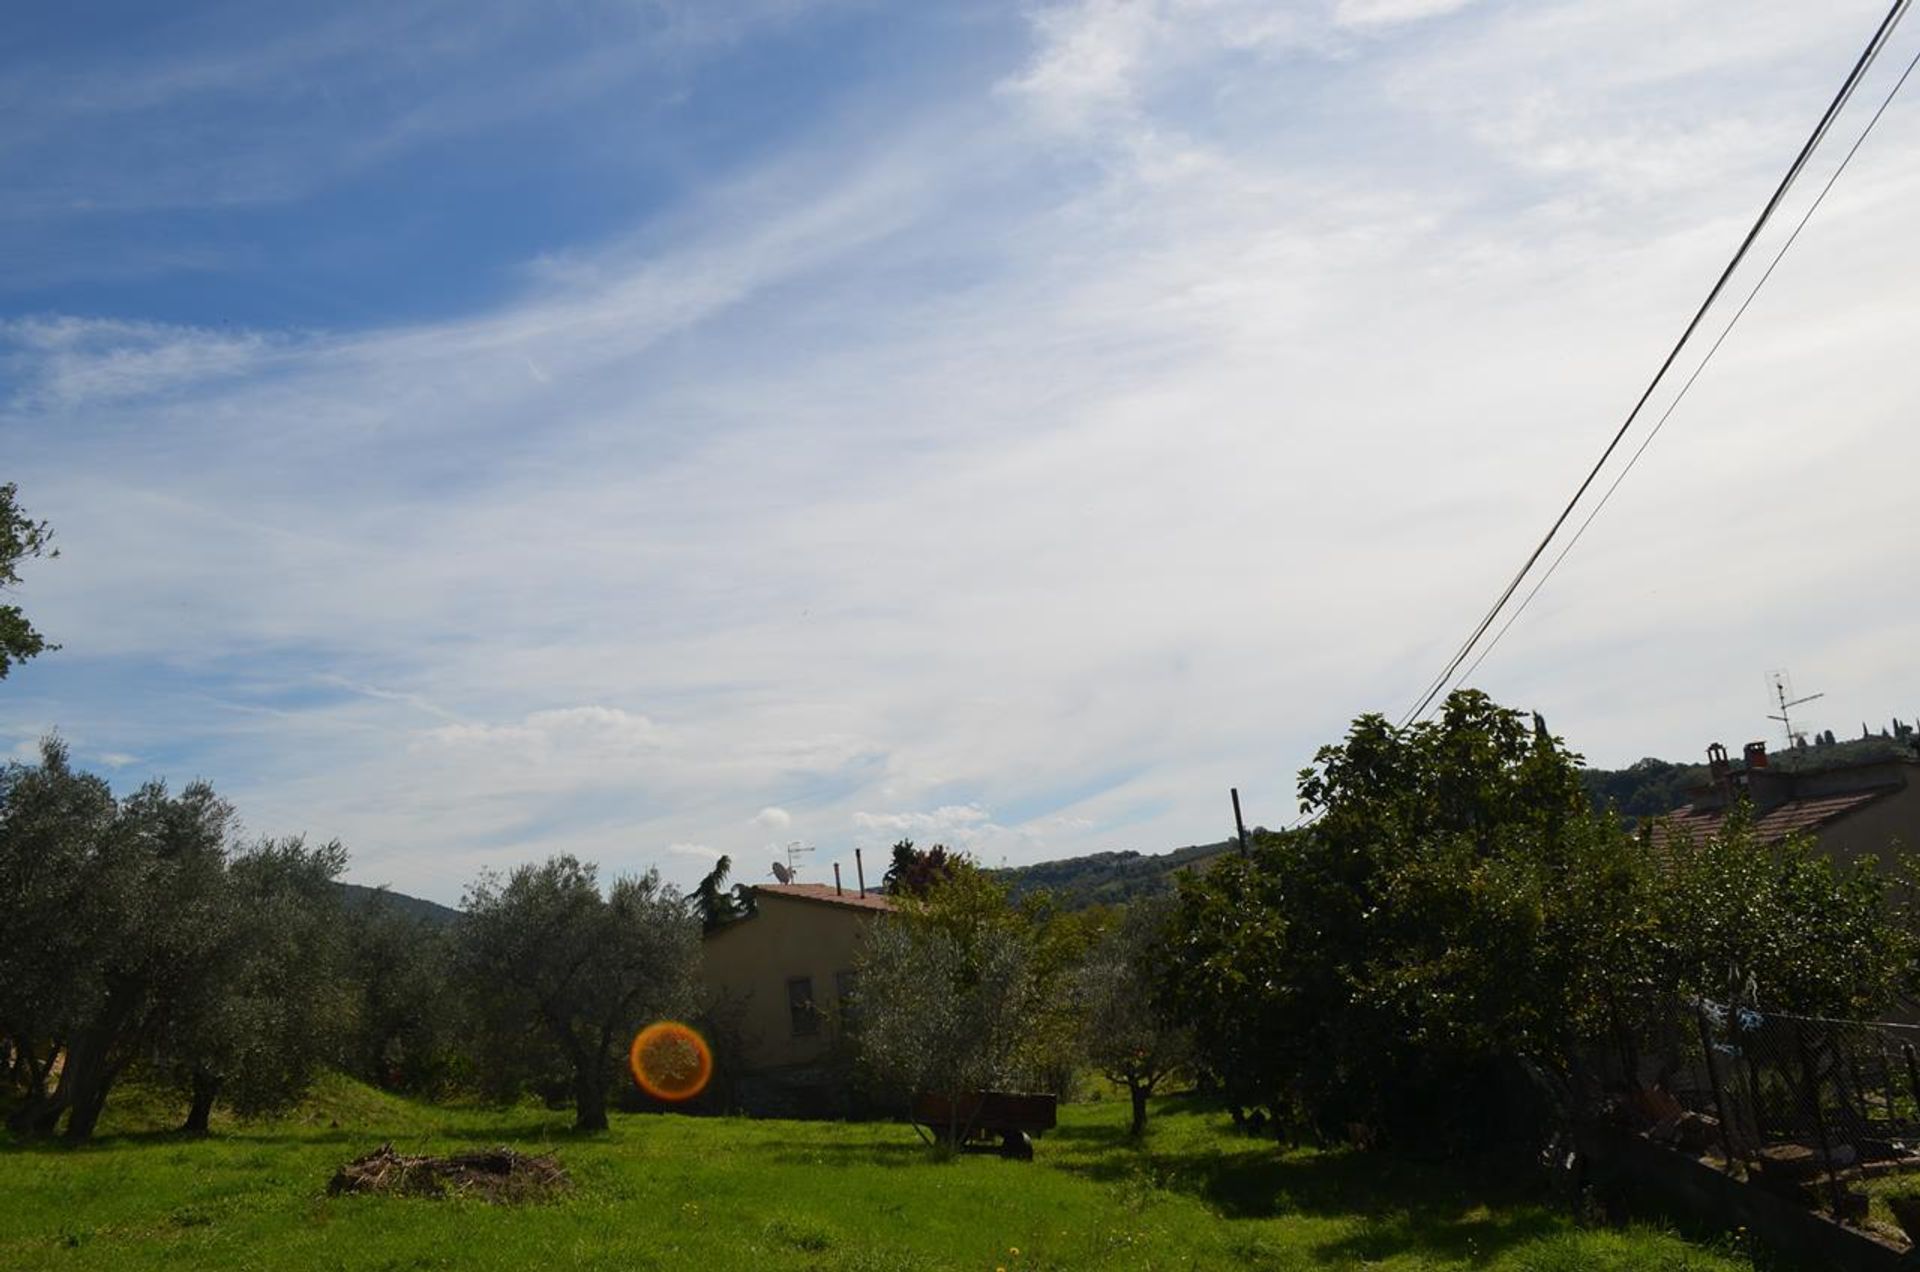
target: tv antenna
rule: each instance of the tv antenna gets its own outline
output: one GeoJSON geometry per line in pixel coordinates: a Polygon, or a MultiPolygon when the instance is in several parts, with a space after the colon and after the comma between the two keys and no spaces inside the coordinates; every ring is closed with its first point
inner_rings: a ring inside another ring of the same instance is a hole
{"type": "Polygon", "coordinates": [[[799,841],[793,841],[786,845],[785,852],[787,860],[784,870],[776,863],[774,872],[781,883],[788,883],[797,880],[801,856],[814,852],[814,848],[799,841]]]}
{"type": "Polygon", "coordinates": [[[1799,697],[1794,696],[1790,679],[1785,670],[1770,672],[1768,678],[1771,698],[1778,704],[1779,714],[1769,714],[1767,718],[1778,721],[1783,725],[1789,750],[1804,743],[1804,733],[1796,731],[1791,724],[1790,709],[1823,697],[1823,692],[1799,697]]]}

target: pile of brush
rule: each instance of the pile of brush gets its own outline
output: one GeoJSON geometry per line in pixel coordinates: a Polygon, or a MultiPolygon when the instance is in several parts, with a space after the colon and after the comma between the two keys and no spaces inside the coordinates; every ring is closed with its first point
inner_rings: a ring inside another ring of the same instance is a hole
{"type": "Polygon", "coordinates": [[[422,1197],[471,1196],[494,1202],[521,1202],[542,1199],[562,1192],[570,1186],[568,1174],[553,1155],[528,1155],[503,1147],[442,1157],[401,1155],[388,1143],[338,1168],[328,1186],[328,1194],[377,1193],[422,1197]]]}

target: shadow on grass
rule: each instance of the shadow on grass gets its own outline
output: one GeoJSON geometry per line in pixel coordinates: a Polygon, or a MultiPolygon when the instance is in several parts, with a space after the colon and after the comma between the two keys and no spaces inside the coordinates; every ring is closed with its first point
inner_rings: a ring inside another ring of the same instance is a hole
{"type": "MultiPolygon", "coordinates": [[[[1190,1144],[1163,1120],[1163,1134],[1136,1143],[1122,1125],[1063,1125],[1047,1135],[1060,1149],[1048,1159],[1052,1167],[1118,1186],[1144,1186],[1196,1196],[1228,1220],[1274,1219],[1290,1215],[1348,1221],[1349,1234],[1315,1247],[1312,1256],[1321,1263],[1345,1266],[1414,1253],[1475,1263],[1493,1261],[1509,1250],[1564,1232],[1567,1222],[1539,1205],[1526,1178],[1489,1160],[1473,1159],[1443,1163],[1422,1162],[1385,1152],[1289,1150],[1268,1139],[1231,1137],[1190,1144]]],[[[1176,1111],[1185,1116],[1208,1115],[1206,1105],[1184,1102],[1176,1111]]]]}
{"type": "Polygon", "coordinates": [[[606,1132],[579,1132],[563,1121],[534,1120],[519,1122],[477,1121],[471,1125],[456,1121],[435,1125],[293,1128],[269,1123],[228,1125],[203,1135],[171,1129],[108,1132],[78,1145],[60,1137],[19,1137],[0,1132],[0,1154],[64,1154],[112,1151],[190,1148],[196,1145],[239,1147],[272,1147],[360,1145],[365,1152],[389,1141],[400,1147],[430,1143],[469,1146],[550,1146],[608,1140],[606,1132]]]}
{"type": "Polygon", "coordinates": [[[1516,1248],[1549,1238],[1564,1229],[1559,1221],[1542,1210],[1528,1209],[1507,1214],[1439,1219],[1409,1215],[1368,1223],[1361,1231],[1343,1239],[1320,1244],[1311,1251],[1317,1262],[1340,1267],[1371,1264],[1407,1254],[1471,1263],[1492,1263],[1516,1248]]]}

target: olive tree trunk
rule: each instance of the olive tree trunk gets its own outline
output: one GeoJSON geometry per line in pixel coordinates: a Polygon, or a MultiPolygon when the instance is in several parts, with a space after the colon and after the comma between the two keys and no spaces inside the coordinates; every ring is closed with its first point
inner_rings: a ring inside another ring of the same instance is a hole
{"type": "Polygon", "coordinates": [[[189,1111],[181,1129],[184,1133],[196,1135],[208,1135],[210,1115],[220,1087],[220,1078],[203,1070],[195,1070],[191,1082],[191,1099],[189,1111]]]}

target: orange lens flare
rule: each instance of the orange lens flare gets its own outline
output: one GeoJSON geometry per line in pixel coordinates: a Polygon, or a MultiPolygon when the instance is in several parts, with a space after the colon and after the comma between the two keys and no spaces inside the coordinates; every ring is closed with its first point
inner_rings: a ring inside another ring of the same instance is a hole
{"type": "Polygon", "coordinates": [[[711,1079],[713,1063],[710,1049],[699,1033],[689,1026],[675,1021],[661,1021],[645,1027],[634,1039],[629,1056],[632,1075],[640,1088],[657,1099],[674,1102],[690,1099],[703,1091],[711,1079]]]}

